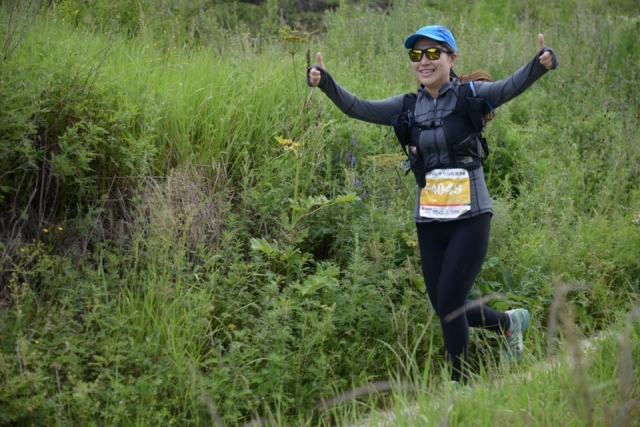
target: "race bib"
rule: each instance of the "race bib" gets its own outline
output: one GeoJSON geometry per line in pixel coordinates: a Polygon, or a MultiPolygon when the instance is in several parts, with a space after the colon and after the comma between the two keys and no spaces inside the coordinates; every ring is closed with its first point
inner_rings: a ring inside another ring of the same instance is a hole
{"type": "Polygon", "coordinates": [[[426,185],[422,190],[420,194],[420,200],[419,213],[421,217],[432,218],[456,218],[470,210],[471,197],[470,192],[470,180],[468,170],[459,168],[461,169],[435,169],[426,174],[426,185]]]}

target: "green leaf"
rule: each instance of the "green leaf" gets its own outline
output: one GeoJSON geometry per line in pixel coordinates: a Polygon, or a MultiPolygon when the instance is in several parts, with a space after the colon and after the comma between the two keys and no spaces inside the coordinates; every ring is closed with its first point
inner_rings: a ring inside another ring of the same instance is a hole
{"type": "Polygon", "coordinates": [[[509,290],[514,290],[516,285],[514,276],[513,275],[510,271],[504,268],[502,268],[502,272],[503,280],[505,287],[509,290]]]}
{"type": "Polygon", "coordinates": [[[303,228],[296,234],[295,239],[296,242],[302,242],[309,234],[309,229],[307,228],[303,228]]]}
{"type": "Polygon", "coordinates": [[[280,222],[282,226],[286,229],[290,226],[290,222],[289,217],[287,213],[283,213],[280,217],[280,222]]]}
{"type": "Polygon", "coordinates": [[[262,252],[270,256],[279,251],[277,241],[271,244],[262,238],[258,239],[252,237],[250,240],[251,249],[262,252]]]}
{"type": "Polygon", "coordinates": [[[326,286],[337,286],[339,282],[336,278],[324,275],[325,274],[316,274],[311,276],[310,276],[304,281],[300,287],[300,290],[303,296],[309,295],[326,286]]]}
{"type": "Polygon", "coordinates": [[[341,273],[338,267],[331,263],[321,263],[318,264],[316,273],[307,277],[300,287],[300,290],[303,296],[308,295],[326,286],[332,287],[336,287],[340,284],[336,277],[341,273]]]}
{"type": "Polygon", "coordinates": [[[320,206],[325,205],[329,203],[329,200],[323,195],[319,195],[321,196],[309,196],[305,199],[300,200],[301,204],[308,209],[311,209],[312,207],[320,205],[320,206]]]}
{"type": "Polygon", "coordinates": [[[360,200],[358,196],[354,193],[348,193],[348,194],[340,196],[339,196],[334,199],[335,203],[342,203],[356,201],[360,200]]]}

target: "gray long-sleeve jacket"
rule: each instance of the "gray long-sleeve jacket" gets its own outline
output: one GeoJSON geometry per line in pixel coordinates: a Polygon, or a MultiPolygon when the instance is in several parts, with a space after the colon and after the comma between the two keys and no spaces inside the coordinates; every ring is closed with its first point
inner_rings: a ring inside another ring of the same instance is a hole
{"type": "MultiPolygon", "coordinates": [[[[321,71],[321,79],[318,86],[340,110],[350,117],[372,123],[390,126],[393,117],[402,113],[404,94],[381,100],[370,101],[360,99],[342,87],[323,69],[315,67],[321,71]]],[[[539,61],[539,56],[550,49],[544,47],[532,60],[509,77],[495,82],[474,82],[473,84],[477,97],[484,99],[495,109],[522,93],[548,71],[539,61]]],[[[423,88],[419,88],[414,113],[416,123],[441,120],[452,112],[457,103],[458,91],[461,85],[457,79],[452,79],[440,89],[439,96],[435,99],[423,88]]],[[[420,134],[418,146],[422,157],[425,161],[427,171],[438,165],[449,163],[449,152],[447,142],[457,142],[456,127],[437,126],[424,130],[420,134]]],[[[492,211],[492,205],[482,168],[480,167],[469,171],[471,198],[471,207],[470,211],[454,219],[464,219],[492,211]]],[[[429,222],[435,219],[420,216],[419,203],[421,188],[418,187],[413,218],[417,222],[429,222]]],[[[554,54],[552,70],[559,64],[554,54]]]]}

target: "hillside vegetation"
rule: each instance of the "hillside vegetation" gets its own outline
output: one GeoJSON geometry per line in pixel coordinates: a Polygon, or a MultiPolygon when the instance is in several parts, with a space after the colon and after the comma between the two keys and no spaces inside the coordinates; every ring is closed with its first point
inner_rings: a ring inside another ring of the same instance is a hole
{"type": "MultiPolygon", "coordinates": [[[[233,425],[327,425],[359,419],[364,412],[414,398],[387,390],[440,390],[444,353],[439,323],[424,293],[412,212],[415,181],[400,168],[401,150],[391,129],[347,119],[320,91],[306,87],[305,72],[319,50],[331,75],[341,84],[362,98],[379,99],[416,89],[402,43],[407,35],[432,22],[451,27],[459,46],[458,74],[485,69],[496,79],[507,76],[534,56],[539,32],[556,53],[561,65],[524,94],[500,108],[485,134],[492,150],[484,169],[495,206],[489,253],[473,293],[498,308],[527,307],[532,314],[532,329],[526,340],[529,355],[519,367],[504,367],[495,337],[473,333],[471,363],[477,385],[499,383],[504,394],[518,395],[512,374],[532,369],[540,374],[527,384],[537,394],[507,401],[505,412],[493,412],[492,393],[479,394],[472,408],[436,403],[430,420],[447,418],[450,425],[621,425],[640,416],[638,310],[640,283],[640,7],[635,0],[539,1],[292,2],[152,1],[7,1],[0,2],[0,277],[0,425],[68,426],[233,425]],[[605,332],[620,332],[600,346],[592,365],[569,363],[558,371],[537,371],[537,363],[555,354],[560,342],[575,350],[577,340],[605,332]],[[392,387],[317,406],[347,391],[389,379],[392,387]]],[[[409,418],[397,425],[415,425],[409,418]]]]}

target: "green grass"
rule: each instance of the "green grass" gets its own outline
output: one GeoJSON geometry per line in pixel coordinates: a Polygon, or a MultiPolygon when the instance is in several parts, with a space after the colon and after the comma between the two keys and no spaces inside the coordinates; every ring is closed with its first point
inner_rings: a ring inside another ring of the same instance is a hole
{"type": "Polygon", "coordinates": [[[605,334],[591,340],[589,346],[576,342],[562,346],[551,357],[535,350],[546,346],[535,339],[529,342],[534,351],[521,366],[509,369],[503,366],[494,377],[480,376],[473,384],[472,390],[464,393],[446,387],[444,383],[392,384],[394,406],[385,410],[374,410],[359,422],[347,421],[349,410],[340,415],[345,420],[338,425],[381,426],[445,425],[454,426],[509,426],[515,424],[529,426],[564,425],[577,426],[611,426],[634,425],[640,418],[637,396],[637,373],[638,353],[637,342],[638,310],[633,315],[620,321],[605,334]]]}
{"type": "MultiPolygon", "coordinates": [[[[0,63],[0,235],[0,425],[245,425],[253,419],[272,425],[351,425],[382,409],[395,413],[396,425],[625,425],[623,416],[638,419],[637,307],[640,278],[640,222],[638,120],[640,50],[635,44],[639,11],[630,2],[569,2],[561,7],[543,0],[535,2],[449,2],[423,8],[397,5],[384,11],[346,4],[323,16],[326,30],[295,43],[287,30],[277,35],[211,26],[199,39],[183,25],[185,16],[168,22],[169,10],[132,16],[131,5],[105,2],[80,10],[70,1],[42,14],[16,49],[0,63]],[[533,314],[526,361],[510,370],[501,365],[498,340],[489,334],[472,333],[473,392],[462,396],[444,390],[443,347],[439,324],[424,294],[414,228],[410,218],[414,181],[401,170],[398,145],[388,128],[348,120],[318,91],[305,86],[306,54],[321,51],[327,67],[337,81],[361,97],[375,99],[411,91],[415,86],[401,45],[405,36],[429,21],[451,26],[460,47],[458,74],[484,67],[497,79],[508,75],[535,55],[540,31],[559,57],[560,67],[499,111],[486,133],[493,153],[485,166],[488,184],[496,202],[489,253],[473,295],[498,294],[494,307],[527,307],[533,314]],[[594,352],[577,359],[577,339],[601,333],[594,352]],[[100,21],[113,7],[124,7],[121,23],[100,21]]],[[[211,11],[203,11],[193,23],[215,22],[211,11]]]]}

